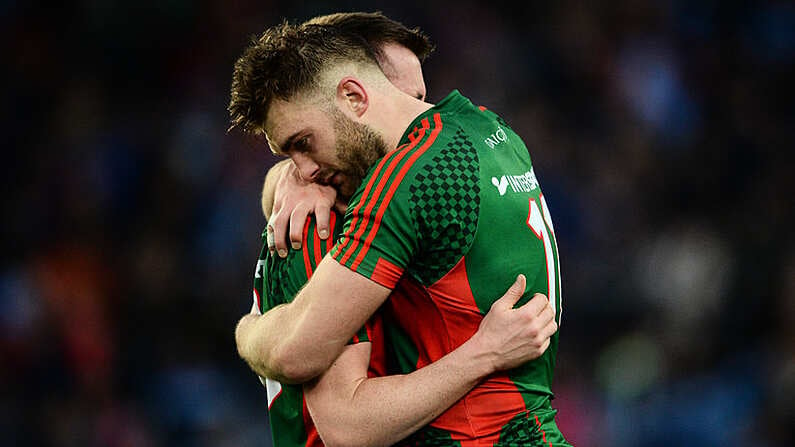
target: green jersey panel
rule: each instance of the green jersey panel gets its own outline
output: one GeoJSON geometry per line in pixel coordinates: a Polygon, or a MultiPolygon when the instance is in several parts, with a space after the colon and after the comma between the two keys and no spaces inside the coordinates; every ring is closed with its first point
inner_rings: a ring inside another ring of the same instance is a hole
{"type": "MultiPolygon", "coordinates": [[[[267,234],[264,230],[261,236],[263,244],[255,271],[254,280],[254,306],[261,314],[278,305],[290,302],[309,279],[319,263],[333,245],[333,241],[340,235],[341,226],[338,222],[342,217],[332,212],[330,223],[332,237],[327,240],[321,240],[318,236],[314,217],[308,218],[303,229],[303,242],[301,250],[289,250],[287,258],[281,258],[269,252],[266,239],[267,234]]],[[[285,385],[271,379],[260,378],[267,391],[268,397],[268,414],[273,440],[274,447],[319,447],[323,445],[312,421],[305,403],[302,386],[298,385],[285,385]]],[[[356,334],[350,343],[370,341],[372,335],[368,327],[364,327],[356,334]]]]}

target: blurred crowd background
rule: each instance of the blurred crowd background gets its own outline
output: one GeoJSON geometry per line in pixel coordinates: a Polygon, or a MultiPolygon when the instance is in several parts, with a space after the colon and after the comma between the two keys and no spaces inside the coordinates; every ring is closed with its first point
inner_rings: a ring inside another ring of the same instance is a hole
{"type": "Polygon", "coordinates": [[[555,222],[562,259],[564,310],[555,387],[560,426],[576,446],[791,446],[795,441],[795,252],[793,204],[795,169],[795,106],[791,84],[795,78],[795,3],[783,1],[692,1],[534,2],[414,1],[273,2],[252,0],[24,2],[0,1],[3,78],[1,127],[3,138],[2,262],[0,266],[0,445],[15,446],[269,446],[265,391],[236,354],[233,332],[237,319],[250,308],[252,279],[264,223],[259,204],[261,180],[275,159],[261,143],[226,131],[232,65],[252,35],[285,18],[297,20],[336,11],[377,11],[425,31],[438,46],[424,68],[431,103],[455,89],[502,115],[526,141],[555,222]]]}

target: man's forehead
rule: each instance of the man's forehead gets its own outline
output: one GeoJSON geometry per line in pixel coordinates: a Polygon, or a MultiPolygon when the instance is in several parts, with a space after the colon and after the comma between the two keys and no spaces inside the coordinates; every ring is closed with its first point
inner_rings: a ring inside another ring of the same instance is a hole
{"type": "Polygon", "coordinates": [[[274,99],[271,103],[265,118],[264,129],[267,141],[273,151],[278,153],[283,152],[283,145],[289,135],[295,133],[300,126],[301,121],[294,118],[296,114],[301,115],[301,108],[299,104],[278,99],[274,99]]]}
{"type": "Polygon", "coordinates": [[[300,134],[310,128],[323,118],[325,114],[318,106],[294,101],[286,101],[278,99],[274,99],[271,104],[265,119],[265,123],[264,128],[266,139],[272,151],[276,153],[285,153],[287,149],[285,146],[287,142],[291,141],[293,137],[300,134]]]}

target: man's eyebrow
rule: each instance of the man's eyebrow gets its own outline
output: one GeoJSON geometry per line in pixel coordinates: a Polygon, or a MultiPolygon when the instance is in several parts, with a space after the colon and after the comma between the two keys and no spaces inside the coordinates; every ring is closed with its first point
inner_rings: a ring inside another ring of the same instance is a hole
{"type": "Polygon", "coordinates": [[[295,140],[302,131],[295,132],[285,139],[283,143],[277,144],[275,148],[271,145],[271,149],[272,149],[274,153],[281,154],[285,154],[289,149],[292,145],[295,140]]]}

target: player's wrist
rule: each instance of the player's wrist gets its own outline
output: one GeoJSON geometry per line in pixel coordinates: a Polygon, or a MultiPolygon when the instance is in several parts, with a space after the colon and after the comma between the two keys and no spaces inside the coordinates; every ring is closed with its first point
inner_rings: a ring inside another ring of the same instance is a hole
{"type": "Polygon", "coordinates": [[[461,364],[466,366],[470,372],[474,374],[479,380],[499,370],[499,356],[495,350],[490,348],[483,338],[477,332],[473,337],[463,344],[458,349],[464,358],[462,359],[461,364]]]}

